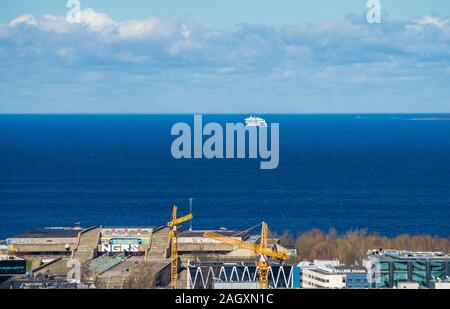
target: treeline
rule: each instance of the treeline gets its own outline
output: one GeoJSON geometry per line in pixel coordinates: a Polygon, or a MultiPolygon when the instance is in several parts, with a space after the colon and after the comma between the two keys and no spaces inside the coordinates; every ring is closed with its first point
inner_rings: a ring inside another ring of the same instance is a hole
{"type": "Polygon", "coordinates": [[[288,232],[278,236],[282,245],[288,248],[296,248],[301,260],[330,259],[338,258],[344,264],[349,265],[357,263],[361,264],[362,260],[366,257],[368,249],[391,249],[421,251],[441,251],[446,253],[450,253],[450,237],[444,238],[436,236],[424,235],[402,235],[392,238],[381,236],[377,234],[368,234],[367,230],[362,230],[352,231],[339,235],[335,229],[332,229],[327,233],[316,229],[296,236],[288,232]]]}

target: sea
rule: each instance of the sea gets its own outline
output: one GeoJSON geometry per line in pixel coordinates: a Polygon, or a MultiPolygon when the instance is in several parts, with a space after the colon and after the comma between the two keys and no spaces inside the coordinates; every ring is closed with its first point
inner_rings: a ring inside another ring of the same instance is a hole
{"type": "MultiPolygon", "coordinates": [[[[360,229],[388,236],[403,234],[427,234],[450,237],[450,118],[430,115],[260,115],[269,123],[280,123],[280,161],[277,170],[260,170],[260,159],[174,159],[170,151],[175,137],[171,135],[171,127],[178,122],[193,124],[193,115],[0,115],[0,239],[47,227],[71,227],[78,221],[83,227],[100,226],[163,226],[169,221],[173,204],[178,205],[180,215],[189,213],[189,198],[192,198],[193,228],[198,230],[226,228],[233,230],[244,230],[266,220],[271,230],[280,233],[290,231],[293,235],[313,229],[327,230],[334,228],[340,233],[360,229]]],[[[203,115],[203,122],[242,123],[248,115],[203,115]]]]}

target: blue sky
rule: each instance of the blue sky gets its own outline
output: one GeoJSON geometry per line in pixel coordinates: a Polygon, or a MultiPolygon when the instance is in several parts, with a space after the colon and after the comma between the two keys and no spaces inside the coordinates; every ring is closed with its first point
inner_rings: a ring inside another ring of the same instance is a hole
{"type": "Polygon", "coordinates": [[[81,0],[82,23],[69,25],[66,20],[66,1],[43,1],[15,0],[0,3],[0,113],[391,113],[450,112],[450,2],[445,0],[424,1],[382,0],[383,16],[381,25],[368,24],[366,20],[366,0],[327,1],[267,0],[223,1],[195,0],[135,1],[81,0]]]}
{"type": "MultiPolygon", "coordinates": [[[[228,28],[238,23],[248,23],[278,26],[306,21],[342,20],[350,13],[360,13],[366,11],[366,0],[360,0],[267,0],[153,0],[131,0],[125,1],[103,0],[81,0],[82,8],[93,8],[97,11],[103,12],[117,20],[138,19],[144,19],[150,16],[176,16],[188,18],[211,28],[228,28]]],[[[384,10],[388,12],[391,17],[397,19],[411,19],[431,14],[450,15],[450,5],[448,0],[381,0],[384,10]]],[[[1,5],[0,16],[0,23],[8,23],[12,19],[25,13],[40,14],[66,15],[66,0],[4,0],[1,5]]]]}

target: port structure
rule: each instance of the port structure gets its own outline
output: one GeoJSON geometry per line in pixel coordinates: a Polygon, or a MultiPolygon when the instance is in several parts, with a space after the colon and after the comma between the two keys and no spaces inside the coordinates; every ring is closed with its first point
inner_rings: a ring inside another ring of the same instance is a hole
{"type": "Polygon", "coordinates": [[[167,225],[170,229],[169,235],[171,244],[171,258],[170,256],[171,264],[171,286],[173,289],[177,289],[178,271],[178,254],[177,241],[178,235],[177,226],[183,223],[192,219],[194,215],[190,214],[177,219],[177,207],[175,204],[173,207],[171,221],[168,222],[167,225]]]}
{"type": "Polygon", "coordinates": [[[268,224],[262,221],[261,228],[260,244],[256,244],[226,236],[217,233],[211,232],[205,232],[203,236],[220,242],[227,243],[237,247],[253,251],[254,252],[260,254],[260,259],[256,264],[258,268],[258,281],[260,289],[265,289],[269,288],[269,267],[268,258],[275,258],[281,261],[287,260],[288,256],[285,252],[278,252],[268,248],[268,244],[267,240],[269,231],[268,224]]]}

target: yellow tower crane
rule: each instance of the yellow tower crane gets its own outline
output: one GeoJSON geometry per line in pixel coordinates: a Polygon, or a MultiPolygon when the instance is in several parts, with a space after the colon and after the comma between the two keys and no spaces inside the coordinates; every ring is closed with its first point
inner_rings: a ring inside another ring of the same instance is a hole
{"type": "Polygon", "coordinates": [[[230,244],[237,247],[247,249],[253,252],[260,254],[260,258],[258,262],[257,261],[258,272],[259,288],[263,289],[267,289],[269,286],[269,275],[268,277],[269,270],[268,257],[275,258],[282,261],[286,260],[288,256],[285,252],[278,252],[268,248],[268,240],[267,236],[269,231],[267,223],[263,222],[261,231],[260,244],[256,244],[226,236],[212,232],[205,232],[203,236],[221,242],[230,244]]]}
{"type": "Polygon", "coordinates": [[[178,269],[178,259],[177,240],[178,234],[177,229],[177,225],[192,219],[194,215],[190,214],[180,218],[177,218],[177,206],[174,204],[172,212],[172,217],[171,221],[166,224],[171,229],[169,234],[171,245],[171,286],[173,289],[177,289],[178,269]]]}

